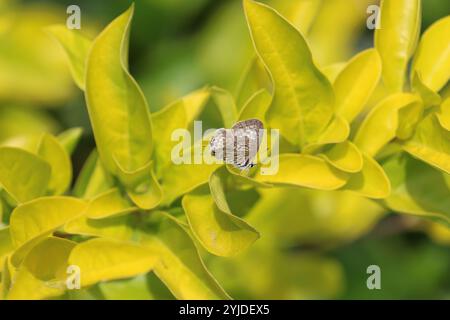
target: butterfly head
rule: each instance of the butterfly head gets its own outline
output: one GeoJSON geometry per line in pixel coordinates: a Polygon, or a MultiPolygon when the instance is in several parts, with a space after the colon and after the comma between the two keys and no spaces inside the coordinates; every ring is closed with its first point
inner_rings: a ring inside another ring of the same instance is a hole
{"type": "Polygon", "coordinates": [[[223,152],[225,145],[225,140],[226,132],[224,128],[223,128],[216,130],[216,131],[210,141],[209,148],[210,146],[210,151],[212,156],[216,156],[217,153],[218,155],[219,150],[223,152]]]}

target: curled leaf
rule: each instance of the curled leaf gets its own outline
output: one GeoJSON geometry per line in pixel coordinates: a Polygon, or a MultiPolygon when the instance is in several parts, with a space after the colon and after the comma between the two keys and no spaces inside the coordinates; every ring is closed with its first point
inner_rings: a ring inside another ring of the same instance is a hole
{"type": "Polygon", "coordinates": [[[16,248],[24,245],[28,242],[42,235],[52,231],[60,227],[69,221],[85,213],[87,206],[87,202],[71,197],[53,196],[55,197],[43,197],[26,203],[15,208],[11,215],[10,222],[11,234],[13,243],[16,248]]]}
{"type": "Polygon", "coordinates": [[[221,256],[232,256],[238,254],[246,249],[255,241],[259,238],[258,232],[242,219],[234,215],[229,208],[225,195],[223,179],[229,174],[225,167],[221,167],[212,174],[209,180],[210,190],[211,194],[207,193],[201,194],[190,194],[183,197],[182,204],[188,221],[193,233],[202,245],[211,253],[221,256]]]}
{"type": "Polygon", "coordinates": [[[350,190],[355,192],[363,196],[375,199],[380,199],[388,197],[391,191],[391,187],[390,182],[386,174],[381,166],[372,158],[364,154],[363,155],[364,163],[361,171],[352,175],[349,179],[347,183],[342,189],[345,190],[350,190]]]}
{"type": "Polygon", "coordinates": [[[313,63],[311,53],[305,40],[299,31],[270,7],[250,0],[244,0],[244,6],[248,23],[256,51],[270,72],[274,85],[274,97],[267,114],[268,123],[273,128],[279,128],[282,136],[291,143],[302,146],[316,140],[325,129],[332,118],[334,98],[331,84],[313,63]],[[286,47],[285,43],[289,43],[289,47],[286,47]]]}
{"type": "Polygon", "coordinates": [[[389,93],[401,92],[403,89],[405,75],[409,60],[414,52],[420,34],[421,16],[421,0],[382,0],[380,12],[380,28],[375,30],[375,47],[380,55],[382,63],[382,80],[389,93]]]}
{"type": "Polygon", "coordinates": [[[133,5],[128,10],[108,25],[94,41],[87,59],[86,80],[86,88],[85,93],[88,110],[99,154],[106,169],[114,175],[118,174],[118,163],[125,171],[134,171],[147,165],[151,161],[152,145],[152,129],[149,111],[144,95],[136,82],[130,74],[127,67],[129,31],[133,12],[133,5]]]}
{"type": "Polygon", "coordinates": [[[403,139],[407,138],[411,135],[414,128],[422,113],[423,107],[420,98],[412,94],[398,93],[389,96],[378,104],[367,116],[358,131],[354,140],[357,147],[370,156],[374,156],[389,142],[396,137],[403,139]]]}
{"type": "Polygon", "coordinates": [[[323,190],[334,190],[340,188],[347,182],[348,176],[346,173],[336,169],[321,158],[309,155],[293,154],[283,154],[279,156],[279,169],[277,173],[272,175],[263,175],[258,171],[254,178],[256,180],[275,184],[299,186],[323,190]]]}
{"type": "Polygon", "coordinates": [[[67,190],[70,185],[72,178],[72,164],[69,155],[66,150],[55,137],[49,134],[44,134],[42,137],[38,147],[38,154],[50,164],[51,172],[50,180],[48,186],[48,191],[53,195],[61,195],[67,190]]]}
{"type": "Polygon", "coordinates": [[[413,137],[404,144],[404,150],[413,156],[449,174],[450,174],[450,132],[442,128],[436,116],[433,113],[426,116],[418,125],[413,137]]]}
{"type": "Polygon", "coordinates": [[[450,75],[450,17],[448,16],[437,21],[426,30],[422,36],[413,61],[411,72],[412,78],[417,71],[421,76],[423,83],[429,88],[435,92],[438,92],[448,82],[450,75]]]}
{"type": "Polygon", "coordinates": [[[343,70],[337,77],[333,85],[336,96],[336,113],[344,117],[350,123],[363,109],[377,86],[381,73],[381,60],[377,51],[373,49],[369,49],[360,53],[351,59],[343,70]]]}
{"type": "Polygon", "coordinates": [[[77,245],[72,251],[68,259],[69,264],[78,266],[81,273],[81,286],[88,286],[103,281],[126,278],[145,273],[153,269],[158,260],[158,256],[151,250],[146,247],[133,243],[97,238],[99,239],[93,239],[77,245]]]}
{"type": "Polygon", "coordinates": [[[168,288],[177,299],[229,299],[228,295],[220,286],[206,268],[199,255],[197,249],[189,235],[181,225],[173,218],[166,214],[162,214],[159,212],[152,213],[162,219],[155,222],[155,226],[143,232],[141,242],[144,245],[157,252],[160,258],[159,262],[155,267],[155,273],[168,288]]]}
{"type": "Polygon", "coordinates": [[[8,147],[0,147],[0,184],[13,199],[19,203],[22,203],[36,198],[45,194],[50,178],[51,170],[50,165],[41,158],[21,149],[8,147]]]}
{"type": "Polygon", "coordinates": [[[321,155],[331,164],[338,169],[347,172],[353,173],[358,172],[362,169],[363,165],[363,158],[360,152],[356,146],[352,142],[346,141],[341,143],[333,145],[321,155]]]}

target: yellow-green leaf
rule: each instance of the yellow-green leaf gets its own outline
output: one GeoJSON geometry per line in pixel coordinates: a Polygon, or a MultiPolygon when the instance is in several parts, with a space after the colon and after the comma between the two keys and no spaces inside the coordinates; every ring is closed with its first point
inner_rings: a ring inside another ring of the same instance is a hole
{"type": "Polygon", "coordinates": [[[122,194],[119,189],[113,188],[97,196],[90,200],[89,204],[87,209],[86,216],[91,219],[100,219],[117,215],[129,213],[138,209],[126,198],[126,195],[122,194]]]}
{"type": "Polygon", "coordinates": [[[80,140],[83,132],[83,129],[80,127],[76,127],[67,130],[61,133],[57,136],[57,138],[60,143],[65,149],[68,154],[72,154],[80,140]]]}
{"type": "Polygon", "coordinates": [[[437,21],[432,25],[423,33],[412,64],[412,75],[413,77],[416,70],[421,75],[423,83],[429,88],[435,92],[437,92],[442,89],[449,79],[450,75],[450,16],[447,16],[437,21]]]}
{"type": "Polygon", "coordinates": [[[12,287],[8,294],[8,299],[14,300],[17,299],[27,299],[33,300],[50,298],[63,294],[66,288],[67,268],[67,260],[76,243],[65,239],[50,237],[37,244],[28,254],[16,273],[12,287]]]}
{"type": "Polygon", "coordinates": [[[190,93],[180,99],[183,103],[185,107],[186,117],[186,123],[188,124],[194,121],[202,111],[211,95],[211,89],[206,87],[201,89],[200,89],[190,93]]]}
{"type": "Polygon", "coordinates": [[[365,154],[363,154],[363,161],[364,159],[363,167],[361,171],[350,176],[350,177],[347,183],[342,189],[345,190],[350,190],[355,192],[363,196],[375,199],[380,199],[385,198],[390,195],[391,187],[390,182],[386,174],[381,166],[372,158],[365,154]]]}
{"type": "Polygon", "coordinates": [[[321,68],[322,73],[326,76],[330,83],[334,83],[334,82],[341,72],[346,68],[347,64],[346,62],[338,62],[326,66],[321,68]]]}
{"type": "Polygon", "coordinates": [[[383,100],[376,106],[371,111],[367,116],[359,129],[354,140],[357,147],[362,151],[370,156],[374,156],[389,142],[396,137],[403,139],[408,138],[411,134],[414,127],[422,113],[423,107],[420,98],[414,95],[405,93],[397,93],[390,96],[383,100]]]}
{"type": "Polygon", "coordinates": [[[450,131],[450,98],[447,98],[441,105],[436,115],[439,121],[440,125],[448,131],[450,131]]]}
{"type": "Polygon", "coordinates": [[[421,0],[382,0],[380,12],[380,28],[375,30],[375,47],[379,53],[382,61],[382,80],[386,89],[391,93],[403,91],[405,75],[409,60],[414,52],[420,32],[421,20],[421,0]]]}
{"type": "Polygon", "coordinates": [[[244,6],[253,41],[257,52],[269,70],[274,83],[274,97],[267,114],[267,119],[270,126],[274,128],[279,128],[282,136],[292,143],[302,146],[310,142],[314,142],[325,129],[332,118],[334,98],[331,84],[313,63],[311,53],[305,40],[300,32],[270,7],[250,0],[244,0],[244,6]]]}
{"type": "Polygon", "coordinates": [[[54,230],[47,232],[46,232],[36,237],[22,245],[13,252],[9,260],[9,264],[10,263],[12,267],[17,268],[21,265],[23,261],[26,257],[29,252],[39,243],[52,235],[53,231],[54,230]]]}
{"type": "Polygon", "coordinates": [[[196,142],[192,147],[191,145],[191,141],[185,141],[183,137],[183,141],[178,143],[183,147],[183,153],[180,155],[176,155],[183,157],[185,154],[189,160],[187,163],[173,163],[162,173],[161,182],[163,193],[162,205],[169,205],[178,197],[193,190],[197,187],[208,182],[209,177],[214,170],[222,165],[214,163],[211,155],[205,153],[205,149],[201,141],[196,142]],[[196,151],[198,155],[206,155],[201,159],[200,163],[196,163],[196,151]],[[183,180],[179,178],[183,176],[183,180]]]}
{"type": "Polygon", "coordinates": [[[72,251],[68,259],[69,264],[79,266],[81,274],[81,286],[88,286],[103,281],[126,278],[146,273],[153,269],[158,260],[158,256],[151,250],[146,247],[130,242],[122,242],[109,239],[103,239],[99,238],[86,241],[77,245],[72,251]]]}
{"type": "Polygon", "coordinates": [[[440,104],[442,99],[441,99],[440,95],[432,90],[424,84],[419,73],[417,71],[413,73],[412,79],[412,83],[411,83],[413,91],[418,93],[422,99],[425,108],[427,108],[438,105],[440,104]]]}
{"type": "Polygon", "coordinates": [[[85,82],[86,60],[92,41],[81,34],[79,30],[66,28],[68,27],[64,25],[56,25],[46,28],[56,39],[63,48],[67,56],[71,73],[74,80],[77,85],[81,90],[85,90],[85,82]]]}
{"type": "Polygon", "coordinates": [[[413,158],[407,154],[402,154],[390,158],[382,165],[392,184],[392,192],[390,196],[384,200],[387,206],[393,210],[399,212],[423,216],[443,223],[450,227],[450,176],[420,161],[413,158]]]}
{"type": "Polygon", "coordinates": [[[441,127],[436,116],[432,113],[425,117],[418,125],[413,137],[404,144],[404,149],[413,156],[449,174],[450,174],[450,132],[441,127]]]}
{"type": "Polygon", "coordinates": [[[16,248],[23,245],[37,237],[48,232],[55,230],[69,221],[85,213],[87,206],[87,202],[71,197],[53,196],[55,197],[43,197],[26,203],[19,206],[14,209],[11,215],[10,222],[11,234],[13,243],[16,248]]]}
{"type": "Polygon", "coordinates": [[[224,127],[229,128],[233,126],[236,121],[237,117],[237,109],[234,100],[233,96],[227,91],[221,88],[215,87],[211,87],[211,97],[215,104],[222,118],[223,123],[224,127]]]}
{"type": "Polygon", "coordinates": [[[336,79],[333,85],[336,96],[336,113],[344,117],[350,123],[361,112],[371,96],[377,85],[381,75],[381,60],[378,52],[374,49],[368,49],[358,54],[350,60],[346,66],[336,79]]]}
{"type": "Polygon", "coordinates": [[[275,9],[289,21],[305,36],[307,35],[311,26],[312,25],[321,5],[321,1],[309,0],[294,1],[288,0],[275,0],[271,2],[271,3],[275,9]]]}
{"type": "Polygon", "coordinates": [[[259,238],[259,233],[252,227],[242,219],[234,215],[231,211],[228,205],[222,180],[229,175],[226,167],[221,167],[212,174],[209,180],[210,190],[211,194],[207,193],[196,194],[196,193],[185,195],[182,201],[182,205],[193,234],[208,251],[219,256],[225,256],[227,257],[236,255],[247,249],[251,244],[259,238]]]}
{"type": "Polygon", "coordinates": [[[85,215],[70,221],[64,226],[64,231],[71,234],[75,234],[108,238],[114,239],[129,240],[132,238],[133,231],[129,223],[130,216],[125,214],[123,215],[115,216],[99,219],[89,219],[85,215]]]}
{"type": "Polygon", "coordinates": [[[125,184],[128,195],[133,202],[140,208],[149,210],[157,206],[162,201],[162,190],[160,185],[153,172],[153,162],[148,162],[145,166],[134,171],[128,171],[121,167],[119,163],[117,163],[118,169],[119,169],[118,174],[119,179],[125,184]]]}
{"type": "Polygon", "coordinates": [[[5,259],[9,253],[10,254],[14,249],[14,245],[13,247],[11,236],[10,233],[10,229],[9,227],[5,227],[0,229],[0,266],[3,266],[4,264],[5,259]]]}
{"type": "Polygon", "coordinates": [[[44,134],[42,137],[38,147],[38,155],[40,156],[50,164],[51,168],[51,174],[48,189],[49,193],[53,195],[59,195],[64,193],[70,185],[72,177],[72,166],[70,158],[68,154],[64,148],[55,137],[49,134],[44,134]]]}
{"type": "Polygon", "coordinates": [[[306,145],[302,150],[303,153],[312,153],[324,145],[329,144],[341,143],[347,139],[350,133],[350,127],[348,122],[341,116],[335,115],[330,123],[319,137],[316,142],[306,145]]]}
{"type": "Polygon", "coordinates": [[[144,96],[140,88],[127,69],[129,31],[133,10],[133,5],[127,11],[110,23],[94,41],[87,59],[86,82],[86,97],[89,114],[99,154],[104,166],[110,173],[118,174],[117,162],[124,170],[134,171],[147,165],[151,159],[152,147],[152,130],[149,110],[144,96]]]}
{"type": "Polygon", "coordinates": [[[354,144],[349,141],[346,141],[341,143],[333,145],[327,150],[322,153],[323,157],[332,165],[338,169],[347,172],[353,173],[358,172],[362,169],[363,165],[363,158],[359,150],[354,144]]]}
{"type": "Polygon", "coordinates": [[[283,154],[279,156],[279,169],[277,173],[273,175],[263,175],[258,171],[254,178],[258,181],[284,185],[292,185],[324,190],[334,190],[340,188],[347,182],[348,176],[347,174],[336,169],[321,158],[309,155],[293,154],[283,154]]]}
{"type": "Polygon", "coordinates": [[[264,123],[265,123],[265,115],[268,108],[271,102],[272,97],[266,89],[261,89],[251,96],[245,104],[240,111],[238,119],[241,121],[251,119],[258,119],[264,123]]]}
{"type": "Polygon", "coordinates": [[[187,121],[186,108],[183,100],[179,100],[174,103],[153,114],[152,115],[152,121],[154,133],[154,155],[156,159],[157,170],[158,174],[160,172],[170,165],[171,157],[171,151],[176,142],[172,140],[172,135],[175,129],[185,129],[187,126],[187,121]]]}
{"type": "MultiPolygon", "coordinates": [[[[228,295],[220,286],[206,268],[200,257],[196,247],[189,235],[179,223],[168,215],[164,214],[156,227],[149,230],[142,234],[142,244],[149,247],[153,250],[157,251],[160,257],[160,261],[155,267],[155,273],[168,288],[177,299],[229,299],[228,295]]],[[[160,212],[154,212],[153,214],[161,218],[160,212]]]]}
{"type": "Polygon", "coordinates": [[[19,203],[22,203],[36,198],[43,195],[46,191],[50,177],[51,171],[50,165],[42,159],[26,151],[20,149],[8,147],[0,147],[0,184],[12,198],[19,203]]]}
{"type": "Polygon", "coordinates": [[[109,190],[113,185],[111,180],[103,166],[98,156],[96,149],[94,149],[89,156],[86,161],[77,179],[74,187],[73,192],[75,196],[88,199],[98,195],[103,192],[109,190]]]}
{"type": "Polygon", "coordinates": [[[238,86],[236,97],[236,103],[238,110],[241,110],[250,98],[254,94],[262,89],[268,90],[272,87],[272,83],[269,75],[262,62],[258,57],[254,57],[249,63],[239,81],[238,86]]]}

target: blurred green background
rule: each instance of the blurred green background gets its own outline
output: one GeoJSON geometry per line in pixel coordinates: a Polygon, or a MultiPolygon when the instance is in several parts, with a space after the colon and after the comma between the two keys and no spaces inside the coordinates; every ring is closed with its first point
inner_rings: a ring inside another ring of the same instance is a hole
{"type": "MultiPolygon", "coordinates": [[[[293,189],[287,192],[253,195],[259,199],[248,211],[245,204],[233,211],[246,213],[250,223],[260,230],[262,237],[248,252],[234,259],[217,258],[205,255],[206,264],[232,297],[253,299],[338,298],[347,299],[450,298],[450,230],[410,216],[389,213],[373,202],[345,193],[312,191],[293,189]],[[373,264],[381,266],[382,290],[368,290],[366,286],[366,268],[373,264]]],[[[82,32],[92,36],[127,8],[131,1],[0,0],[0,144],[17,145],[27,136],[46,131],[57,133],[66,128],[78,126],[85,129],[82,141],[73,158],[75,176],[94,146],[83,95],[72,83],[63,52],[56,43],[42,28],[55,23],[66,23],[66,7],[75,3],[81,7],[82,32]]],[[[137,0],[131,34],[130,53],[130,69],[145,93],[152,113],[184,94],[208,84],[220,86],[235,94],[241,75],[254,55],[240,0],[137,0]]],[[[372,46],[373,31],[367,29],[365,23],[367,6],[378,2],[374,0],[323,0],[307,37],[317,64],[322,67],[347,60],[357,51],[372,46]]],[[[422,31],[439,18],[450,14],[450,0],[424,0],[422,31]]],[[[109,284],[121,298],[140,298],[141,278],[109,284]]],[[[282,13],[289,14],[289,3],[297,0],[266,0],[282,13]]],[[[154,281],[151,275],[143,283],[154,281]]],[[[166,293],[161,297],[171,297],[166,293]]]]}

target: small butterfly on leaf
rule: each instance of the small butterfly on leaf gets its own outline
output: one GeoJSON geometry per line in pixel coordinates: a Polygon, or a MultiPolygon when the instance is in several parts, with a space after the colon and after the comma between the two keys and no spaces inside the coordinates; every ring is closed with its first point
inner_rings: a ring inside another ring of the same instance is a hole
{"type": "Polygon", "coordinates": [[[244,170],[249,169],[255,165],[252,161],[259,149],[263,133],[263,123],[257,119],[251,119],[238,122],[230,129],[221,128],[217,130],[210,141],[210,148],[211,154],[218,159],[224,161],[225,163],[234,165],[237,169],[244,170]]]}

